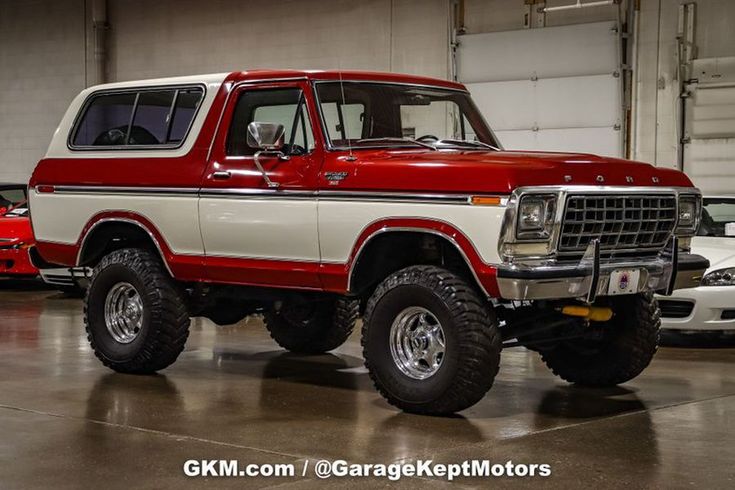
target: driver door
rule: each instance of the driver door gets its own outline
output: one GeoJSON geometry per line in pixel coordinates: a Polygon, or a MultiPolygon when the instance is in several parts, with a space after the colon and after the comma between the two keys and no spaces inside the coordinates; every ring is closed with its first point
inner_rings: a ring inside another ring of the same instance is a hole
{"type": "Polygon", "coordinates": [[[317,179],[323,156],[320,138],[313,130],[316,124],[313,102],[307,82],[290,82],[239,86],[235,88],[227,103],[202,185],[199,212],[206,258],[205,263],[209,279],[216,282],[284,287],[294,286],[320,288],[319,273],[319,247],[317,231],[317,179]],[[280,156],[270,154],[259,159],[265,173],[278,187],[269,187],[254,158],[257,150],[247,144],[247,125],[254,121],[282,124],[285,130],[285,145],[280,156]]]}

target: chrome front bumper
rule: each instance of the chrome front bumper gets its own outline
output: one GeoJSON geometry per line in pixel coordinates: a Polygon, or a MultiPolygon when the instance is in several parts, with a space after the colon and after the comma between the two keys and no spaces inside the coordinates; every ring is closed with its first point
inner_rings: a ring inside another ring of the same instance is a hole
{"type": "Polygon", "coordinates": [[[709,261],[702,256],[686,253],[679,253],[677,240],[672,240],[672,244],[666,251],[655,257],[600,260],[599,240],[594,240],[579,263],[561,263],[553,261],[542,261],[534,263],[512,263],[499,266],[497,270],[497,280],[501,298],[511,300],[529,300],[578,298],[592,303],[596,297],[607,295],[612,271],[624,269],[636,269],[641,271],[636,292],[653,291],[669,296],[674,289],[698,287],[705,271],[709,266],[709,261]]]}

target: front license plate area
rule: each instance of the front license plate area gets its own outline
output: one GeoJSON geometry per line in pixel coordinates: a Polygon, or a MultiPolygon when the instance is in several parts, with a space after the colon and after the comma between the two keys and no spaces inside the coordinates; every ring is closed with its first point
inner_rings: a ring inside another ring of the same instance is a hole
{"type": "Polygon", "coordinates": [[[608,295],[617,295],[634,294],[638,292],[638,287],[641,273],[639,269],[615,269],[610,275],[608,290],[608,295]]]}

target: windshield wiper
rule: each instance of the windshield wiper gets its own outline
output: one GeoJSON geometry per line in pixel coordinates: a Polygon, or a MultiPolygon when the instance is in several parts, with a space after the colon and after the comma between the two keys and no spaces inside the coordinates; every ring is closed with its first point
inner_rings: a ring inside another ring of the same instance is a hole
{"type": "Polygon", "coordinates": [[[433,145],[408,138],[390,137],[382,137],[380,138],[371,138],[361,139],[356,141],[357,144],[364,143],[371,143],[369,142],[378,143],[384,142],[387,143],[406,143],[411,144],[429,149],[435,151],[437,150],[433,145]]]}
{"type": "Polygon", "coordinates": [[[437,146],[445,145],[450,146],[467,146],[484,148],[491,149],[495,151],[501,151],[501,149],[492,145],[483,142],[477,141],[472,141],[452,139],[442,139],[435,142],[437,146]]]}

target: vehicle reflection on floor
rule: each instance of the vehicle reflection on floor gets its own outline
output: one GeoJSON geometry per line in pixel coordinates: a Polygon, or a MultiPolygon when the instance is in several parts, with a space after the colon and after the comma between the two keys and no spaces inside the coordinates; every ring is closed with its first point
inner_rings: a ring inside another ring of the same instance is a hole
{"type": "MultiPolygon", "coordinates": [[[[196,488],[201,481],[184,479],[180,467],[187,458],[216,458],[278,463],[322,458],[374,463],[422,459],[450,462],[478,459],[552,464],[551,487],[606,482],[608,486],[669,487],[691,482],[720,488],[728,483],[725,470],[735,457],[735,426],[729,418],[735,409],[735,350],[661,349],[652,366],[639,379],[618,388],[600,390],[575,388],[553,377],[534,353],[518,348],[504,352],[501,371],[491,392],[476,406],[451,418],[424,417],[396,412],[374,390],[362,362],[359,338],[355,335],[335,353],[317,356],[298,356],[279,349],[268,336],[257,317],[232,327],[216,327],[202,319],[194,320],[187,349],[176,364],[155,377],[114,374],[100,365],[86,345],[81,302],[34,285],[20,290],[0,286],[0,457],[12,455],[14,465],[3,465],[2,480],[8,487],[47,486],[101,486],[112,480],[125,481],[133,474],[154,478],[158,487],[196,488]]],[[[242,480],[219,481],[218,486],[243,488],[242,480]]],[[[255,486],[275,485],[289,481],[259,480],[255,486]]],[[[307,477],[300,485],[309,489],[316,483],[307,477]]],[[[402,480],[403,485],[415,487],[418,481],[402,480]]]]}

